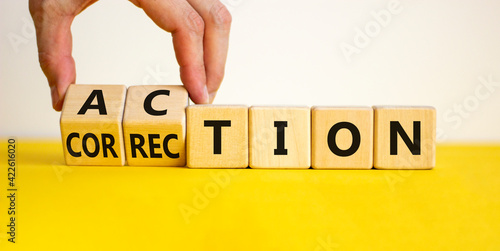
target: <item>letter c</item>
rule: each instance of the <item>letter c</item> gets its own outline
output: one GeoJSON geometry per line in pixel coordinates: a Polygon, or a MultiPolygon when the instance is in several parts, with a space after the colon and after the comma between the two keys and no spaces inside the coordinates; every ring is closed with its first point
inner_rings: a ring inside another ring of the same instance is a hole
{"type": "Polygon", "coordinates": [[[81,157],[81,150],[80,152],[76,152],[72,149],[71,144],[72,137],[73,138],[79,138],[79,133],[73,132],[68,135],[66,142],[67,149],[70,155],[74,157],[81,157]]]}
{"type": "Polygon", "coordinates": [[[157,90],[152,92],[145,98],[144,103],[144,109],[147,113],[151,115],[156,116],[166,115],[167,113],[167,109],[163,110],[156,110],[152,108],[152,101],[156,96],[160,95],[164,95],[169,96],[170,92],[169,90],[157,90]]]}

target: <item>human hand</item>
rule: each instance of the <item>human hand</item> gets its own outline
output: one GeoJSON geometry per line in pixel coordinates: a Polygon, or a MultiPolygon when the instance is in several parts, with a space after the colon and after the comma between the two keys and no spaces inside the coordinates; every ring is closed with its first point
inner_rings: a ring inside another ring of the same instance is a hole
{"type": "MultiPolygon", "coordinates": [[[[228,46],[229,34],[231,22],[231,15],[222,3],[218,0],[129,0],[142,9],[159,27],[172,34],[175,53],[180,69],[180,76],[182,81],[189,93],[192,100],[196,103],[211,103],[214,98],[223,78],[228,46]]],[[[51,91],[53,108],[59,112],[62,108],[65,94],[69,85],[75,83],[76,77],[75,63],[72,54],[72,37],[70,28],[74,17],[98,0],[29,0],[29,9],[35,24],[40,65],[47,78],[51,91]]]]}

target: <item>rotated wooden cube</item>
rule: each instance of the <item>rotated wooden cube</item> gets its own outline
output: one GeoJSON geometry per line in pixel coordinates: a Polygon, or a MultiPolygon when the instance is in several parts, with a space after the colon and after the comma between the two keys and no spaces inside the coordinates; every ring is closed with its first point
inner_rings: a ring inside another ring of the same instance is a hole
{"type": "Polygon", "coordinates": [[[314,169],[371,169],[373,165],[373,109],[370,107],[312,107],[312,140],[311,144],[312,150],[312,159],[311,164],[314,169]]]}
{"type": "Polygon", "coordinates": [[[378,169],[432,169],[435,165],[436,118],[436,110],[432,107],[414,107],[392,106],[374,106],[374,167],[378,169]]]}
{"type": "Polygon", "coordinates": [[[129,87],[126,102],[123,123],[125,150],[128,164],[132,166],[185,166],[186,160],[185,142],[186,128],[185,109],[188,104],[188,94],[186,90],[183,86],[169,85],[143,85],[129,87]]]}
{"type": "Polygon", "coordinates": [[[307,107],[264,107],[254,106],[249,109],[249,164],[251,168],[277,168],[306,169],[310,167],[311,148],[310,133],[310,109],[307,107]]]}
{"type": "Polygon", "coordinates": [[[191,168],[246,168],[248,165],[248,107],[244,106],[210,105],[196,105],[187,107],[187,166],[191,168]]]}
{"type": "Polygon", "coordinates": [[[60,125],[65,159],[67,165],[125,165],[125,159],[122,126],[122,121],[125,99],[127,88],[123,85],[70,85],[67,91],[61,114],[60,125]]]}

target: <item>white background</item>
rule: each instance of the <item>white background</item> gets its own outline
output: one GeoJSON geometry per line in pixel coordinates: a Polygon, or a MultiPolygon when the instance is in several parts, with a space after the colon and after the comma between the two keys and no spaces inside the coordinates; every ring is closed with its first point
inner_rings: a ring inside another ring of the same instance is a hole
{"type": "MultiPolygon", "coordinates": [[[[298,105],[430,105],[436,107],[438,120],[438,140],[443,141],[500,141],[500,1],[445,0],[439,1],[394,1],[397,11],[382,24],[372,14],[387,11],[391,1],[279,0],[224,0],[233,17],[230,46],[225,79],[214,103],[258,105],[273,104],[298,105]],[[367,30],[371,37],[357,45],[354,40],[367,30]],[[356,53],[347,56],[341,48],[348,46],[356,47],[356,53]],[[483,84],[490,82],[489,89],[483,84]]],[[[181,84],[169,34],[161,30],[140,10],[126,0],[101,0],[76,17],[72,27],[74,46],[73,54],[77,64],[77,83],[94,84],[181,84]]],[[[36,42],[27,0],[0,0],[0,136],[37,137],[59,137],[59,113],[52,110],[48,84],[38,64],[36,42]]]]}

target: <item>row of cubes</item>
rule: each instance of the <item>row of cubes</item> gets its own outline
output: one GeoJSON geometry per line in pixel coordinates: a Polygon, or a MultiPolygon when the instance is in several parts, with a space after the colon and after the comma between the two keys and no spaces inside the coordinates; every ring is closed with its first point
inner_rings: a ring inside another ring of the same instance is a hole
{"type": "Polygon", "coordinates": [[[189,105],[189,97],[184,87],[163,85],[143,86],[101,85],[71,85],[66,95],[60,122],[64,153],[67,165],[116,165],[147,166],[186,166],[192,168],[265,168],[307,169],[311,167],[317,169],[369,169],[373,167],[380,169],[432,169],[435,164],[435,148],[436,116],[435,109],[431,107],[382,106],[378,107],[302,107],[278,106],[274,107],[231,105],[189,105]]]}

